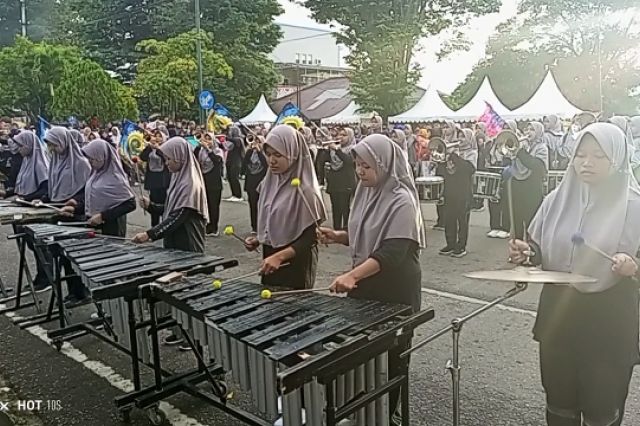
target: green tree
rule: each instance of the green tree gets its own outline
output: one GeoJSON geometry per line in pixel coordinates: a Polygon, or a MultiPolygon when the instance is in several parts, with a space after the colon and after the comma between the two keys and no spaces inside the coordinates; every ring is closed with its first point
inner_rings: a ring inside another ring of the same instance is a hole
{"type": "MultiPolygon", "coordinates": [[[[351,52],[346,61],[352,66],[352,90],[356,101],[367,111],[377,110],[383,117],[398,113],[406,108],[407,99],[420,75],[420,70],[416,64],[412,62],[412,55],[420,38],[437,34],[450,27],[458,27],[468,21],[471,17],[496,11],[500,2],[495,0],[385,0],[374,2],[370,0],[356,0],[348,2],[341,0],[301,0],[303,4],[311,10],[314,18],[321,23],[338,23],[342,29],[338,34],[338,40],[349,48],[351,52]]],[[[461,46],[460,40],[456,39],[455,46],[461,46]]]]}
{"type": "MultiPolygon", "coordinates": [[[[144,99],[145,103],[156,112],[191,115],[198,87],[196,50],[195,48],[198,35],[194,30],[163,41],[152,39],[143,41],[138,44],[138,50],[145,56],[139,62],[137,75],[134,83],[134,87],[137,95],[144,99]]],[[[233,75],[232,69],[222,56],[214,51],[212,35],[201,31],[203,67],[203,78],[205,87],[217,87],[224,86],[233,75]]]]}
{"type": "Polygon", "coordinates": [[[37,115],[46,113],[47,107],[51,105],[54,91],[64,78],[66,65],[82,60],[79,51],[74,48],[46,43],[36,43],[18,36],[14,45],[0,49],[0,112],[9,113],[15,109],[25,112],[33,120],[37,115]]]}
{"type": "Polygon", "coordinates": [[[63,77],[59,85],[55,87],[53,100],[50,110],[53,119],[63,120],[72,115],[84,120],[95,116],[104,122],[119,120],[124,118],[137,119],[138,115],[137,105],[130,88],[124,86],[117,80],[113,78],[95,62],[84,59],[67,64],[65,68],[63,77]]]}
{"type": "MultiPolygon", "coordinates": [[[[206,86],[216,93],[218,99],[239,116],[246,114],[252,109],[261,94],[269,94],[277,83],[278,73],[268,54],[275,48],[282,35],[278,26],[273,19],[283,12],[277,0],[200,0],[202,18],[201,23],[203,30],[214,33],[213,46],[215,51],[221,54],[233,70],[233,77],[220,86],[206,86]]],[[[162,27],[162,33],[171,36],[193,29],[193,0],[183,0],[175,6],[174,17],[158,22],[157,30],[162,27]]]]}
{"type": "Polygon", "coordinates": [[[490,38],[486,51],[486,57],[475,66],[472,72],[454,92],[452,97],[458,105],[464,104],[473,94],[485,75],[489,76],[499,97],[508,107],[515,108],[526,102],[533,94],[549,68],[553,71],[560,88],[569,101],[584,110],[600,111],[600,73],[602,72],[603,111],[610,113],[636,114],[640,101],[639,95],[633,91],[640,85],[640,58],[637,48],[640,43],[640,25],[630,8],[636,2],[629,0],[525,0],[520,6],[521,17],[510,20],[499,26],[495,35],[490,38]]]}

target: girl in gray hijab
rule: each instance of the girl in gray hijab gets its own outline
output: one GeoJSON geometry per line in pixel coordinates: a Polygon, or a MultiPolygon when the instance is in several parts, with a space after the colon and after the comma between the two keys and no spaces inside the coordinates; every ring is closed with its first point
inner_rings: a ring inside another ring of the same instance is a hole
{"type": "Polygon", "coordinates": [[[157,225],[146,232],[140,233],[135,236],[133,242],[141,243],[163,239],[165,248],[169,248],[200,253],[204,253],[205,243],[205,228],[209,219],[206,192],[200,165],[193,154],[189,143],[181,137],[174,137],[165,142],[160,148],[165,163],[171,174],[171,182],[168,190],[166,203],[161,205],[152,202],[146,197],[141,200],[142,207],[152,212],[163,215],[163,220],[157,225]]]}
{"type": "Polygon", "coordinates": [[[530,240],[510,241],[509,250],[512,263],[523,263],[526,251],[536,252],[533,261],[545,270],[577,273],[595,278],[597,282],[563,286],[546,284],[541,294],[533,337],[540,343],[540,359],[542,381],[546,392],[548,424],[581,424],[598,425],[621,425],[633,366],[639,363],[638,336],[639,297],[637,283],[634,278],[638,270],[636,255],[640,247],[640,188],[631,174],[625,136],[615,125],[605,123],[590,124],[579,136],[577,149],[565,177],[556,190],[547,197],[529,228],[530,240]],[[613,259],[607,259],[581,242],[597,247],[613,259]]]}
{"type": "MultiPolygon", "coordinates": [[[[80,145],[73,140],[72,132],[62,127],[53,127],[45,133],[45,141],[51,153],[51,162],[49,170],[49,190],[48,199],[53,202],[65,202],[76,197],[80,191],[84,196],[84,188],[91,172],[91,167],[88,161],[82,153],[80,145]]],[[[76,134],[81,135],[77,130],[76,134]]]]}
{"type": "Polygon", "coordinates": [[[347,230],[352,196],[356,186],[356,179],[353,159],[350,152],[356,144],[354,131],[351,128],[343,127],[338,134],[339,143],[330,145],[328,150],[327,187],[327,192],[330,196],[332,208],[333,225],[334,229],[343,230],[347,230]]]}
{"type": "Polygon", "coordinates": [[[513,198],[512,204],[514,211],[513,215],[515,223],[510,225],[514,230],[516,238],[522,238],[526,229],[531,222],[544,197],[544,181],[548,168],[549,150],[543,138],[544,132],[544,124],[537,122],[530,122],[526,131],[527,141],[522,142],[520,147],[517,151],[514,158],[511,158],[511,165],[505,169],[503,176],[504,181],[510,179],[513,198]]]}
{"type": "Polygon", "coordinates": [[[316,240],[316,227],[326,219],[325,209],[308,146],[301,133],[287,125],[279,125],[269,133],[264,146],[264,151],[268,161],[269,169],[259,188],[260,196],[258,204],[258,236],[245,239],[247,249],[253,251],[263,244],[262,284],[272,286],[286,286],[294,288],[312,288],[315,280],[318,250],[316,240]],[[290,264],[285,267],[279,267],[286,262],[290,264]]]}
{"type": "MultiPolygon", "coordinates": [[[[144,149],[140,154],[140,160],[147,163],[144,182],[144,187],[149,193],[149,198],[152,203],[162,205],[165,203],[171,175],[165,165],[159,147],[169,139],[169,133],[165,126],[161,124],[153,123],[152,127],[145,135],[146,145],[144,149]]],[[[161,214],[150,213],[151,219],[151,227],[155,226],[161,221],[161,214]]]]}
{"type": "Polygon", "coordinates": [[[47,196],[48,191],[49,160],[44,151],[44,146],[33,132],[29,131],[23,131],[12,138],[14,145],[13,150],[18,152],[23,158],[18,175],[16,179],[16,184],[14,190],[0,191],[0,196],[9,197],[16,195],[27,201],[39,200],[47,196]]]}
{"type": "MultiPolygon", "coordinates": [[[[360,180],[355,193],[348,231],[320,228],[321,242],[349,245],[353,269],[335,279],[331,287],[333,292],[346,293],[350,297],[409,305],[416,311],[420,310],[421,298],[421,270],[419,262],[420,249],[426,247],[426,241],[417,191],[411,171],[401,148],[384,135],[374,134],[365,138],[351,150],[356,163],[357,174],[360,180]]],[[[392,379],[402,372],[399,354],[411,345],[410,338],[399,345],[398,350],[389,353],[389,375],[392,379]]],[[[389,396],[390,408],[390,424],[396,424],[399,398],[399,391],[392,391],[389,396]]]]}
{"type": "Polygon", "coordinates": [[[89,160],[92,170],[91,174],[85,186],[85,214],[91,226],[100,226],[104,234],[122,237],[126,236],[126,215],[136,209],[134,192],[130,188],[128,179],[122,167],[121,162],[113,145],[101,139],[95,139],[86,145],[82,150],[84,154],[89,160]]]}
{"type": "Polygon", "coordinates": [[[84,136],[79,130],[75,129],[71,129],[69,130],[70,136],[72,141],[80,147],[83,147],[85,144],[85,138],[84,136]]]}
{"type": "Polygon", "coordinates": [[[551,115],[544,117],[543,122],[544,130],[543,139],[549,150],[549,170],[565,170],[568,165],[569,159],[565,157],[562,148],[562,144],[564,139],[564,135],[562,127],[562,122],[557,115],[551,115]]]}
{"type": "Polygon", "coordinates": [[[209,222],[206,228],[206,234],[216,237],[219,236],[219,228],[220,207],[222,196],[223,184],[222,180],[224,165],[224,153],[213,133],[205,133],[200,140],[200,145],[195,148],[194,154],[198,160],[203,176],[207,197],[207,202],[209,218],[209,222]]]}

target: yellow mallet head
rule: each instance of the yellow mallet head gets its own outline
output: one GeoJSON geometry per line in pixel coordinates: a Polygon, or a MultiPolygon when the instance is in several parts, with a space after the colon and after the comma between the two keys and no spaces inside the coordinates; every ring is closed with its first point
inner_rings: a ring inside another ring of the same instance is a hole
{"type": "Polygon", "coordinates": [[[224,234],[228,236],[230,236],[234,234],[235,233],[234,230],[233,226],[229,225],[224,228],[224,234]]]}
{"type": "Polygon", "coordinates": [[[291,185],[294,187],[300,187],[301,183],[301,180],[298,178],[294,178],[293,180],[292,178],[291,185]]]}
{"type": "Polygon", "coordinates": [[[272,295],[271,291],[267,289],[266,289],[261,292],[261,298],[264,299],[270,299],[272,295]]]}
{"type": "Polygon", "coordinates": [[[214,280],[212,283],[213,288],[216,289],[216,290],[221,288],[222,286],[222,281],[220,280],[214,280]]]}

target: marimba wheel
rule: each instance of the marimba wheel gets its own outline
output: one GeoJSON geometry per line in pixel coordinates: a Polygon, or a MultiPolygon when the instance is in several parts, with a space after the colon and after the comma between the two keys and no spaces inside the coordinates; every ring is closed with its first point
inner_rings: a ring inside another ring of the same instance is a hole
{"type": "Polygon", "coordinates": [[[166,419],[166,416],[162,410],[160,410],[158,406],[154,406],[147,409],[147,414],[149,421],[152,426],[159,426],[165,423],[166,419]]]}
{"type": "Polygon", "coordinates": [[[59,340],[53,340],[52,343],[56,350],[56,351],[60,352],[63,344],[63,342],[59,340]]]}

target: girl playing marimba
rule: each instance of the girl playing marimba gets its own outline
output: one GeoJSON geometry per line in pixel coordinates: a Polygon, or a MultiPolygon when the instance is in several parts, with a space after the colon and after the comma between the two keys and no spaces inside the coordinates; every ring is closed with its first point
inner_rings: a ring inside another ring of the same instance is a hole
{"type": "Polygon", "coordinates": [[[48,192],[49,158],[44,151],[44,146],[33,132],[29,131],[23,131],[12,138],[12,143],[15,144],[15,149],[23,158],[17,178],[15,188],[11,191],[1,191],[0,196],[5,197],[10,197],[16,195],[27,201],[39,200],[46,196],[48,192]]]}
{"type": "Polygon", "coordinates": [[[269,133],[264,146],[264,151],[268,160],[269,170],[259,188],[260,196],[258,207],[258,235],[249,237],[245,241],[246,248],[251,251],[256,250],[261,243],[263,247],[262,284],[270,286],[285,286],[299,289],[312,288],[315,280],[318,252],[316,231],[317,225],[326,219],[326,214],[309,149],[302,135],[290,126],[280,124],[269,133]],[[290,264],[281,268],[282,263],[290,264]]]}
{"type": "Polygon", "coordinates": [[[522,264],[528,251],[534,251],[533,264],[540,263],[544,270],[576,273],[596,278],[596,283],[565,286],[545,285],[541,294],[533,337],[540,343],[540,364],[542,380],[547,399],[547,423],[551,426],[607,425],[616,426],[621,424],[633,367],[640,361],[638,320],[639,312],[638,282],[633,279],[638,270],[635,257],[640,247],[640,188],[633,178],[629,162],[630,153],[623,133],[611,123],[596,123],[587,127],[578,137],[576,151],[566,175],[556,190],[547,196],[529,228],[530,241],[515,240],[509,243],[510,261],[522,264]]]}
{"type": "MultiPolygon", "coordinates": [[[[421,306],[421,271],[419,263],[420,248],[425,246],[426,241],[417,192],[406,157],[401,148],[385,136],[376,134],[365,138],[352,149],[356,164],[356,171],[360,180],[355,193],[348,231],[338,231],[326,228],[320,228],[321,242],[326,243],[336,243],[350,246],[352,262],[352,270],[336,278],[332,284],[332,290],[339,293],[347,293],[351,297],[410,305],[416,313],[421,306]]],[[[399,374],[401,365],[399,353],[410,346],[409,340],[398,351],[389,353],[389,379],[399,374]]],[[[399,392],[391,392],[390,397],[390,413],[393,417],[398,406],[399,392]]],[[[391,424],[399,424],[396,418],[392,418],[391,424]]]]}

